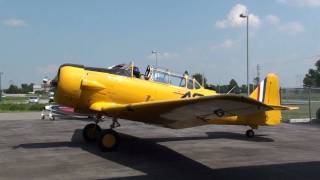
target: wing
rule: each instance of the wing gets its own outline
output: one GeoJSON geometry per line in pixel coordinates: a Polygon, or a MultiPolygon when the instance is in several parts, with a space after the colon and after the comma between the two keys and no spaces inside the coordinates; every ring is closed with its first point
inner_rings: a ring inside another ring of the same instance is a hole
{"type": "Polygon", "coordinates": [[[241,96],[231,95],[216,95],[214,96],[206,96],[194,98],[160,101],[156,101],[136,103],[126,105],[102,102],[98,102],[91,105],[90,109],[96,111],[102,112],[110,116],[153,124],[160,124],[167,127],[173,127],[169,125],[183,121],[186,127],[196,126],[206,124],[206,120],[211,120],[217,118],[242,115],[248,114],[260,111],[274,110],[272,107],[255,100],[254,99],[241,96]],[[190,123],[192,124],[185,124],[190,123]]]}

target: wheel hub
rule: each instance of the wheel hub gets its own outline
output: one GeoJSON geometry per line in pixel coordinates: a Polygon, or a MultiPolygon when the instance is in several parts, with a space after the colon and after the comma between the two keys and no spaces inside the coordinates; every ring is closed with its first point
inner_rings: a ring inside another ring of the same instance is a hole
{"type": "Polygon", "coordinates": [[[107,134],[103,137],[102,141],[104,146],[108,148],[110,148],[114,146],[116,142],[116,139],[114,135],[112,134],[107,134]]]}

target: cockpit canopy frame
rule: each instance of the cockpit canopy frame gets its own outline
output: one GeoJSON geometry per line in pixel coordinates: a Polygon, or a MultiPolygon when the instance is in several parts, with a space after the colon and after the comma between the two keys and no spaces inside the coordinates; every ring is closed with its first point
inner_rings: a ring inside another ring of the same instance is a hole
{"type": "Polygon", "coordinates": [[[150,80],[156,82],[173,85],[174,86],[182,87],[190,89],[198,89],[202,88],[202,87],[199,82],[198,82],[193,78],[192,78],[187,74],[183,74],[185,75],[178,74],[169,70],[165,70],[157,67],[158,68],[152,67],[154,66],[149,65],[146,70],[145,74],[145,78],[146,80],[150,80]]]}

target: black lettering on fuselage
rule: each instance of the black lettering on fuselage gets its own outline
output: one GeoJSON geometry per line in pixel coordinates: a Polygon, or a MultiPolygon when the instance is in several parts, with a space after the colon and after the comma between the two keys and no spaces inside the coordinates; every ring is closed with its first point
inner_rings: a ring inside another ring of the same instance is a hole
{"type": "Polygon", "coordinates": [[[203,94],[195,93],[192,95],[190,91],[186,93],[180,98],[186,98],[195,97],[199,96],[197,97],[204,96],[203,94]]]}

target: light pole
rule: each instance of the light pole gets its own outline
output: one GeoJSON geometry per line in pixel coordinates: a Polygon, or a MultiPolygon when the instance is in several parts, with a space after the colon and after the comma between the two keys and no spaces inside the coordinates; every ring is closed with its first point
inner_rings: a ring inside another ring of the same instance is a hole
{"type": "Polygon", "coordinates": [[[0,72],[0,103],[2,99],[2,89],[1,82],[2,84],[1,79],[2,81],[1,77],[3,74],[3,72],[0,72]]]}
{"type": "Polygon", "coordinates": [[[153,49],[152,54],[156,54],[155,55],[156,64],[155,67],[159,66],[157,64],[159,63],[157,62],[158,60],[158,54],[161,52],[154,50],[153,49]]]}
{"type": "Polygon", "coordinates": [[[249,97],[250,93],[249,78],[249,15],[247,12],[247,15],[243,14],[240,14],[240,18],[246,18],[247,32],[246,30],[247,50],[247,94],[249,97]]]}

